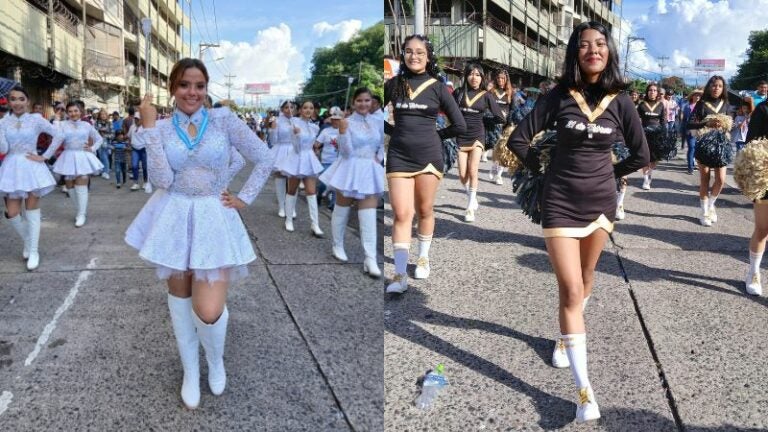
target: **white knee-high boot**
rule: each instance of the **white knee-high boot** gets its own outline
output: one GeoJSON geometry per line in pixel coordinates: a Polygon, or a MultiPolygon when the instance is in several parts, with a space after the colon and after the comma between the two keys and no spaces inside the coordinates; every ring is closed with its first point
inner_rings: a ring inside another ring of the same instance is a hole
{"type": "Polygon", "coordinates": [[[281,217],[285,217],[285,203],[286,199],[287,179],[284,177],[275,177],[275,183],[276,195],[279,209],[278,214],[281,217]]]}
{"type": "Polygon", "coordinates": [[[211,391],[214,395],[219,395],[223,393],[226,385],[226,374],[223,359],[224,350],[229,313],[225,304],[222,314],[214,324],[207,324],[200,320],[195,313],[194,317],[200,341],[204,348],[208,367],[208,380],[211,391]]]}
{"type": "Polygon", "coordinates": [[[29,256],[29,244],[28,223],[25,223],[23,218],[20,214],[12,218],[6,218],[23,241],[24,247],[23,252],[23,256],[26,260],[29,256]]]}
{"type": "Polygon", "coordinates": [[[77,198],[77,214],[75,224],[76,227],[80,227],[84,225],[86,221],[87,208],[88,204],[88,194],[89,194],[87,185],[76,185],[75,190],[77,198]]]}
{"type": "Polygon", "coordinates": [[[290,232],[294,232],[293,219],[295,216],[295,208],[297,199],[297,195],[286,195],[285,202],[285,229],[290,232]]]}
{"type": "Polygon", "coordinates": [[[168,294],[168,303],[172,325],[177,344],[184,373],[181,395],[183,402],[189,409],[197,408],[200,402],[199,369],[199,340],[193,315],[191,298],[181,298],[168,294]]]}
{"type": "Polygon", "coordinates": [[[358,210],[358,215],[361,237],[361,241],[365,255],[364,266],[364,271],[373,277],[377,278],[381,276],[381,271],[378,266],[377,261],[377,220],[376,216],[377,210],[373,207],[368,209],[362,209],[358,210]]]}
{"type": "Polygon", "coordinates": [[[38,250],[41,221],[41,209],[35,209],[33,210],[27,210],[26,212],[28,232],[27,238],[28,242],[28,252],[29,250],[27,265],[27,269],[31,271],[35,269],[39,266],[39,255],[38,250]]]}
{"type": "Polygon", "coordinates": [[[344,249],[344,236],[349,216],[350,210],[350,206],[344,207],[338,204],[334,208],[331,219],[333,247],[332,250],[333,256],[337,259],[343,262],[349,261],[344,249]]]}
{"type": "Polygon", "coordinates": [[[306,195],[307,202],[308,206],[308,210],[311,222],[311,230],[314,236],[322,238],[324,236],[324,232],[320,229],[319,225],[318,206],[316,195],[306,195]]]}

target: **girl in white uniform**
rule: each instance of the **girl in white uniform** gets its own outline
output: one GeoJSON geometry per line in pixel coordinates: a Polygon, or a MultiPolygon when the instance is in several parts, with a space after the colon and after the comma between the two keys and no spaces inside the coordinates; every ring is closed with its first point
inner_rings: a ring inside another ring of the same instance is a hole
{"type": "Polygon", "coordinates": [[[185,58],[175,64],[169,76],[169,92],[174,96],[177,107],[171,118],[156,122],[157,110],[151,105],[152,95],[146,95],[140,107],[144,130],[137,133],[147,145],[149,181],[158,189],[137,216],[126,232],[125,241],[139,251],[139,256],[154,265],[160,278],[167,279],[169,309],[184,372],[181,397],[188,409],[196,408],[200,402],[198,349],[203,344],[208,364],[208,384],[213,395],[222,395],[226,384],[223,356],[229,312],[225,304],[229,282],[247,275],[247,265],[257,259],[250,239],[237,211],[252,203],[269,177],[272,169],[272,160],[268,147],[239,119],[227,108],[205,109],[204,104],[209,76],[203,63],[196,59],[185,58]],[[232,146],[255,165],[253,171],[237,195],[230,193],[227,186],[239,164],[233,158],[232,146]]]}
{"type": "Polygon", "coordinates": [[[291,119],[292,131],[292,151],[275,163],[275,169],[288,178],[287,193],[285,204],[286,219],[285,224],[285,230],[293,232],[293,221],[299,184],[303,179],[305,187],[305,191],[311,222],[311,232],[317,237],[322,237],[325,233],[319,228],[318,209],[316,194],[316,183],[318,175],[322,172],[323,168],[314,151],[315,140],[319,132],[319,127],[311,122],[311,117],[314,111],[313,101],[305,101],[300,108],[300,117],[291,119]]]}
{"type": "MultiPolygon", "coordinates": [[[[80,227],[85,225],[88,201],[88,176],[97,175],[105,168],[94,153],[102,145],[102,136],[88,123],[80,120],[82,114],[79,105],[74,102],[69,102],[66,107],[68,116],[72,120],[61,123],[61,132],[65,149],[58,158],[53,166],[53,171],[65,177],[66,186],[71,191],[74,187],[75,194],[70,194],[77,209],[75,221],[75,226],[80,227]]],[[[53,156],[61,144],[61,140],[57,143],[52,143],[43,155],[46,160],[53,156]]]]}
{"type": "MultiPolygon", "coordinates": [[[[271,151],[273,155],[273,160],[277,163],[293,151],[293,135],[292,114],[293,108],[290,101],[284,101],[281,105],[281,114],[275,118],[271,119],[269,136],[268,140],[271,146],[271,151]]],[[[287,185],[287,180],[285,176],[275,169],[274,175],[275,177],[275,189],[279,208],[278,215],[285,218],[285,205],[287,185]]],[[[294,211],[293,217],[296,216],[294,211]]]]}
{"type": "Polygon", "coordinates": [[[39,240],[41,213],[39,206],[39,199],[50,192],[55,188],[56,182],[44,162],[44,158],[36,154],[36,144],[40,133],[47,133],[53,137],[52,145],[58,145],[62,138],[57,129],[40,115],[27,113],[29,102],[28,92],[18,85],[9,92],[9,101],[12,112],[0,121],[0,153],[7,154],[0,168],[0,194],[6,198],[6,217],[24,242],[23,256],[27,261],[26,265],[28,270],[33,270],[39,266],[38,244],[39,240]],[[25,200],[25,218],[21,214],[22,200],[25,200]]]}
{"type": "Polygon", "coordinates": [[[384,129],[383,118],[369,114],[372,97],[371,91],[364,87],[356,90],[353,96],[355,111],[348,119],[342,119],[339,129],[338,143],[341,156],[320,176],[320,180],[336,190],[338,195],[332,218],[333,256],[342,261],[348,261],[344,248],[344,232],[347,224],[351,204],[355,199],[358,203],[358,214],[362,245],[365,252],[364,271],[375,278],[382,275],[377,263],[377,220],[376,213],[379,200],[384,191],[383,146],[384,129]]]}

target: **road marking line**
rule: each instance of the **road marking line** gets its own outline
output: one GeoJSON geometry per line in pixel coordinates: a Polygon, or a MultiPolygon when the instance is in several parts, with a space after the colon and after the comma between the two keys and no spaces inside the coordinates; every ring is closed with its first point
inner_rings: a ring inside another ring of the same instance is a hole
{"type": "MultiPolygon", "coordinates": [[[[76,282],[61,306],[56,311],[52,320],[46,325],[37,341],[34,350],[30,353],[25,361],[24,365],[29,366],[37,357],[41,349],[47,342],[50,336],[55,329],[59,318],[73,303],[76,296],[79,290],[80,285],[87,280],[91,273],[91,270],[86,270],[80,273],[76,282]]],[[[87,266],[88,269],[94,269],[97,258],[93,258],[87,266]]]]}
{"type": "Polygon", "coordinates": [[[12,393],[7,391],[3,391],[3,392],[0,396],[0,415],[2,415],[7,409],[11,402],[13,398],[13,394],[12,393]]]}

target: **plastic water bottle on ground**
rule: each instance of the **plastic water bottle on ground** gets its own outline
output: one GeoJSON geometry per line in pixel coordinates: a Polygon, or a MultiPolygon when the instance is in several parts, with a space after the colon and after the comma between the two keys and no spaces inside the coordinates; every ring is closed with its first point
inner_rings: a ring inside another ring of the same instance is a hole
{"type": "Polygon", "coordinates": [[[424,379],[421,393],[415,402],[417,408],[425,410],[430,407],[441,389],[448,384],[447,380],[444,375],[444,366],[441,362],[435,369],[427,374],[424,379]]]}

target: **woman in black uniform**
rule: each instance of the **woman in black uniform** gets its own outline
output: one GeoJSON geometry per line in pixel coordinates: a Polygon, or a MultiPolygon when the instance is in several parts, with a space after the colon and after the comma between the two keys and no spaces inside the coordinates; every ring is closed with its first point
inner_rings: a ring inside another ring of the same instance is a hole
{"type": "Polygon", "coordinates": [[[665,129],[662,120],[666,122],[666,111],[662,99],[659,95],[659,90],[656,84],[652,83],[647,86],[644,98],[637,106],[651,154],[651,162],[648,166],[643,168],[644,179],[642,189],[647,190],[651,189],[652,172],[661,156],[657,148],[665,138],[665,129]]]}
{"type": "MultiPolygon", "coordinates": [[[[747,293],[751,295],[762,295],[762,287],[760,275],[760,265],[768,236],[768,193],[760,199],[754,201],[754,227],[749,246],[749,266],[746,277],[745,283],[747,293]]],[[[756,139],[764,139],[768,138],[768,101],[762,101],[755,109],[750,118],[748,128],[746,139],[747,143],[756,139]]]]}
{"type": "MultiPolygon", "coordinates": [[[[695,130],[707,127],[716,129],[722,127],[718,120],[704,120],[708,115],[721,114],[727,114],[728,110],[727,91],[723,76],[714,75],[708,80],[701,99],[696,105],[687,126],[689,130],[695,130]]],[[[726,173],[726,167],[710,167],[698,162],[700,177],[699,193],[700,201],[700,223],[704,226],[711,226],[713,222],[717,222],[717,214],[715,210],[715,203],[723,187],[726,173]],[[710,175],[713,171],[715,179],[710,192],[710,175]]],[[[696,148],[698,152],[702,146],[697,139],[696,148]]]]}
{"type": "MultiPolygon", "coordinates": [[[[490,91],[501,111],[505,122],[509,120],[509,115],[513,107],[512,106],[516,91],[515,87],[510,81],[508,72],[504,69],[499,69],[493,75],[493,84],[490,91]]],[[[500,124],[486,124],[486,149],[490,148],[492,152],[498,140],[502,134],[504,125],[500,124]]],[[[489,180],[494,181],[498,185],[502,185],[504,168],[494,159],[489,174],[489,180]]]]}
{"type": "Polygon", "coordinates": [[[491,92],[484,90],[486,88],[483,69],[479,64],[471,63],[465,66],[463,83],[459,91],[454,92],[454,96],[466,123],[466,131],[458,136],[456,140],[459,147],[458,161],[460,181],[466,188],[468,201],[465,216],[465,222],[475,222],[475,212],[479,207],[476,197],[478,184],[478,175],[480,159],[483,152],[486,135],[484,124],[484,112],[491,112],[492,123],[503,123],[505,118],[491,92]]]}
{"type": "Polygon", "coordinates": [[[413,214],[418,213],[419,256],[414,276],[419,279],[428,277],[430,270],[428,254],[434,229],[434,219],[433,208],[435,196],[443,171],[442,139],[456,136],[465,131],[466,125],[463,117],[447,88],[438,78],[437,60],[432,45],[426,37],[421,35],[411,35],[405,39],[400,60],[401,66],[398,75],[385,84],[385,107],[389,102],[393,103],[395,126],[385,122],[385,132],[391,137],[388,149],[386,170],[388,181],[390,200],[394,216],[392,238],[396,274],[386,289],[387,292],[401,293],[407,290],[406,270],[410,245],[413,214]],[[439,131],[436,130],[436,116],[441,111],[445,113],[451,125],[439,131]]]}
{"type": "Polygon", "coordinates": [[[548,254],[558,282],[560,303],[559,316],[561,335],[556,345],[552,360],[556,367],[570,367],[578,389],[577,422],[598,419],[600,414],[587,374],[586,339],[583,311],[592,289],[596,264],[613,225],[616,208],[616,180],[649,164],[649,152],[637,111],[628,94],[620,92],[625,86],[619,71],[616,48],[607,29],[601,23],[589,22],[577,26],[569,39],[561,82],[538,101],[533,110],[517,127],[508,141],[508,147],[533,171],[539,170],[538,152],[530,151],[529,144],[539,131],[556,128],[557,144],[545,175],[541,203],[542,227],[548,254]],[[618,133],[630,151],[630,155],[617,165],[612,164],[612,147],[618,133]]]}

